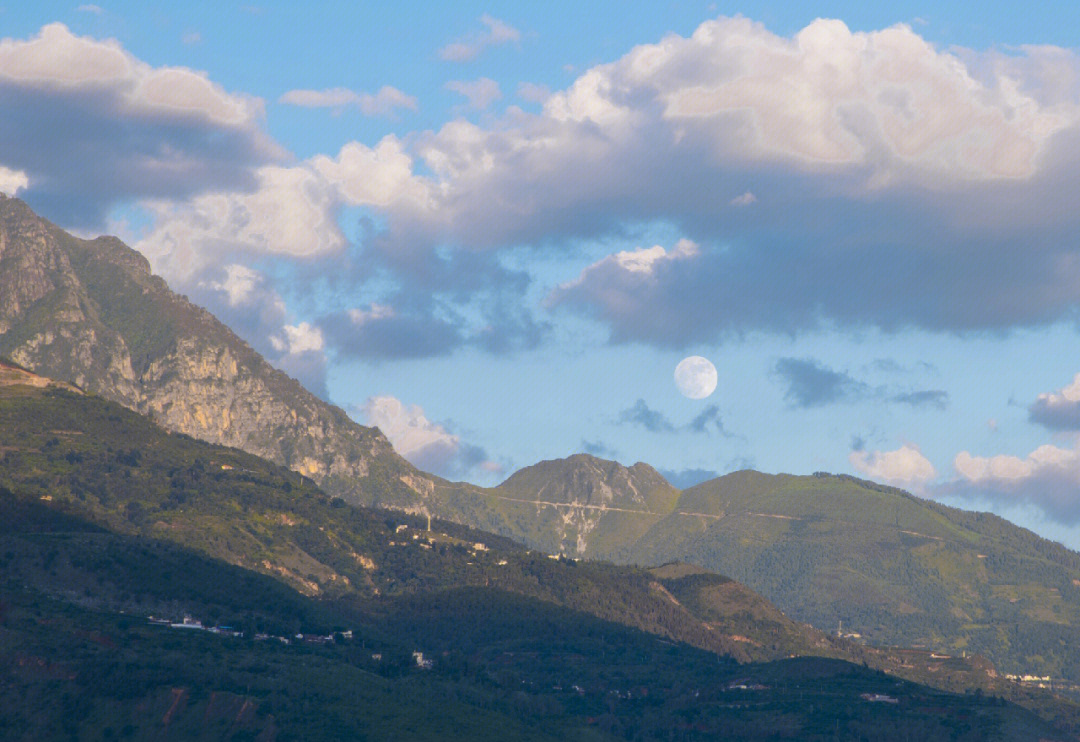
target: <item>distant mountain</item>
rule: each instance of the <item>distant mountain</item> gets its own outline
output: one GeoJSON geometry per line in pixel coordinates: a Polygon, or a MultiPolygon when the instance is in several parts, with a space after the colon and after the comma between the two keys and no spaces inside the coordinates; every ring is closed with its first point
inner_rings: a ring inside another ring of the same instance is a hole
{"type": "MultiPolygon", "coordinates": [[[[683,563],[648,570],[548,557],[495,536],[437,520],[349,505],[318,490],[309,479],[243,452],[172,433],[115,404],[0,363],[0,722],[11,739],[113,738],[350,738],[482,739],[486,738],[667,739],[675,728],[683,739],[753,739],[794,733],[802,739],[880,738],[884,712],[889,733],[929,739],[1053,739],[1080,720],[1074,706],[1002,681],[985,661],[861,647],[796,623],[740,583],[683,563]],[[183,616],[246,631],[245,639],[146,623],[150,614],[178,622],[183,616]],[[999,697],[1011,699],[1039,712],[1043,720],[999,697]],[[902,681],[896,676],[919,679],[939,690],[902,681]],[[423,670],[411,651],[433,659],[423,670]]],[[[645,485],[656,480],[645,466],[625,481],[617,469],[580,461],[602,482],[632,484],[643,506],[652,502],[645,485]]]]}
{"type": "MultiPolygon", "coordinates": [[[[748,627],[743,617],[729,630],[714,615],[704,620],[672,598],[664,586],[666,578],[640,569],[553,559],[491,534],[436,520],[428,532],[426,518],[352,507],[319,491],[311,480],[243,452],[168,433],[148,419],[101,398],[76,392],[0,363],[0,491],[24,501],[43,503],[115,533],[174,543],[214,559],[281,579],[294,589],[311,596],[365,598],[469,586],[483,586],[521,594],[741,659],[775,659],[799,652],[841,657],[854,648],[786,618],[754,592],[733,583],[725,589],[760,626],[748,627]]],[[[73,554],[68,561],[73,588],[94,582],[94,559],[73,554]]],[[[145,612],[161,611],[161,604],[142,605],[145,612]]],[[[11,566],[15,575],[33,560],[11,566]]],[[[712,574],[711,579],[730,584],[728,579],[712,574]]]]}
{"type": "MultiPolygon", "coordinates": [[[[741,471],[678,492],[642,463],[629,468],[582,455],[525,468],[492,490],[473,489],[472,497],[487,501],[502,520],[486,527],[536,547],[624,563],[653,564],[681,560],[729,575],[763,594],[793,617],[827,630],[841,628],[876,644],[928,647],[952,653],[973,652],[985,655],[1007,672],[1080,679],[1080,555],[991,514],[969,512],[927,501],[903,491],[850,477],[827,475],[800,476],[741,471]],[[655,497],[641,498],[646,487],[631,487],[635,472],[646,472],[655,497]],[[597,501],[598,481],[611,482],[597,501]]],[[[462,493],[445,495],[451,504],[466,499],[462,493]]]]}
{"type": "Polygon", "coordinates": [[[341,410],[322,401],[266,361],[212,315],[171,291],[162,279],[152,275],[146,259],[113,237],[79,240],[33,213],[24,202],[0,195],[0,354],[31,370],[73,384],[149,416],[166,428],[212,442],[237,447],[309,476],[335,493],[366,504],[385,502],[400,507],[417,506],[432,482],[398,456],[379,430],[357,425],[341,410]]]}
{"type": "Polygon", "coordinates": [[[671,561],[685,561],[728,574],[763,594],[794,618],[833,632],[839,625],[873,642],[901,645],[919,644],[951,653],[984,653],[1005,671],[1080,678],[1080,556],[996,517],[943,507],[903,492],[846,477],[769,475],[742,471],[679,492],[645,463],[630,467],[584,455],[528,466],[494,489],[448,482],[418,470],[396,454],[380,431],[359,425],[273,367],[211,315],[170,290],[140,255],[113,238],[79,240],[40,218],[19,200],[0,197],[0,356],[143,413],[170,430],[241,449],[308,476],[329,494],[353,503],[427,515],[503,535],[545,552],[651,566],[671,561]]]}

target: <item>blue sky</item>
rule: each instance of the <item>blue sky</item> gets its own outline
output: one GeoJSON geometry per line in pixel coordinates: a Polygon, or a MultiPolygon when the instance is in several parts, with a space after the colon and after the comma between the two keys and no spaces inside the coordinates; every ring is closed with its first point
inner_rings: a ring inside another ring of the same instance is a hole
{"type": "Polygon", "coordinates": [[[409,459],[443,475],[491,485],[528,463],[585,450],[626,463],[645,460],[683,484],[747,466],[773,472],[839,471],[887,482],[960,506],[990,509],[1080,548],[1080,358],[1076,323],[1080,301],[1077,194],[1080,183],[1080,7],[1076,4],[964,3],[546,3],[291,4],[43,3],[0,8],[0,189],[24,198],[45,216],[82,234],[116,233],[145,254],[170,284],[212,310],[266,356],[362,422],[380,425],[409,459]],[[674,366],[689,354],[707,357],[718,369],[718,389],[704,400],[683,398],[672,381],[674,366]]]}

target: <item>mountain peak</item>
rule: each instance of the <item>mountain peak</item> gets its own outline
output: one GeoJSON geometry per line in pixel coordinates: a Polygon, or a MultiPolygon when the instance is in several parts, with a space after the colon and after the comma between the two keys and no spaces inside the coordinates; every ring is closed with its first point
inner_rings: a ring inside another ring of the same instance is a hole
{"type": "Polygon", "coordinates": [[[627,467],[615,461],[602,459],[587,453],[578,453],[562,459],[547,460],[519,470],[496,489],[508,491],[528,491],[537,499],[548,499],[562,503],[576,503],[593,506],[625,506],[651,512],[654,505],[668,510],[668,500],[673,500],[679,492],[652,467],[642,462],[627,467]]]}
{"type": "Polygon", "coordinates": [[[0,200],[0,354],[33,372],[72,383],[146,415],[168,429],[211,442],[239,448],[305,474],[335,494],[363,504],[391,503],[401,507],[418,507],[430,483],[395,453],[380,431],[353,423],[343,411],[317,398],[290,377],[276,369],[212,315],[171,290],[161,278],[153,276],[147,259],[113,236],[87,240],[74,237],[40,217],[18,198],[0,200]]]}

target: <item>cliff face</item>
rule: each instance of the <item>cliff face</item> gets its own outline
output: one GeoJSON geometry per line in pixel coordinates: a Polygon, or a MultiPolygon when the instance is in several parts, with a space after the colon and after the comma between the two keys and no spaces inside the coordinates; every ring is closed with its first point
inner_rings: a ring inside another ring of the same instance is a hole
{"type": "Polygon", "coordinates": [[[153,418],[166,428],[211,442],[236,447],[303,473],[328,490],[358,503],[420,509],[432,483],[396,454],[380,430],[355,424],[343,411],[316,398],[295,381],[272,366],[213,316],[170,290],[163,280],[152,275],[146,259],[113,237],[79,240],[34,214],[23,202],[0,195],[0,354],[40,374],[67,381],[153,418]]]}

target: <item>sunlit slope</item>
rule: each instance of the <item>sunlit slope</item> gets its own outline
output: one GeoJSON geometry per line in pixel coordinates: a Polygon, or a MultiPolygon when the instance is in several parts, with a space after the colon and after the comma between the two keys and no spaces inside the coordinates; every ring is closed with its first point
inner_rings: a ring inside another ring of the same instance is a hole
{"type": "Polygon", "coordinates": [[[23,201],[0,194],[0,355],[42,375],[69,382],[153,418],[165,428],[212,442],[237,447],[309,476],[327,490],[360,504],[381,504],[402,508],[414,507],[432,484],[429,479],[397,455],[381,431],[354,423],[342,410],[316,397],[295,380],[275,368],[219,320],[168,287],[162,278],[152,275],[147,259],[115,238],[79,239],[35,214],[23,201]]]}
{"type": "Polygon", "coordinates": [[[988,656],[1005,672],[1080,678],[1080,556],[996,516],[942,506],[903,491],[846,476],[798,476],[739,471],[679,492],[643,463],[629,467],[583,455],[527,467],[490,491],[458,484],[451,500],[446,490],[438,492],[466,522],[483,522],[485,527],[540,549],[645,566],[683,560],[733,577],[769,598],[791,617],[829,631],[856,632],[864,641],[899,646],[917,645],[951,653],[978,653],[988,656]]]}
{"type": "Polygon", "coordinates": [[[648,564],[680,558],[735,577],[767,596],[792,617],[826,628],[842,625],[876,642],[983,652],[1008,671],[1075,676],[1080,658],[1073,649],[1080,641],[1080,556],[990,514],[970,513],[923,500],[902,491],[842,476],[773,476],[745,470],[685,490],[673,511],[632,546],[632,560],[648,564]]]}
{"type": "MultiPolygon", "coordinates": [[[[494,535],[437,520],[429,532],[426,518],[399,513],[355,508],[318,490],[310,480],[246,453],[164,431],[148,419],[100,398],[54,386],[0,385],[0,495],[45,504],[119,534],[173,543],[208,557],[274,577],[310,596],[367,600],[380,596],[474,586],[518,593],[742,659],[771,659],[797,651],[839,656],[845,651],[805,625],[788,624],[767,643],[749,644],[734,639],[721,625],[709,626],[664,592],[662,582],[645,570],[551,559],[494,535]]],[[[775,610],[757,595],[762,615],[775,610]]]]}

